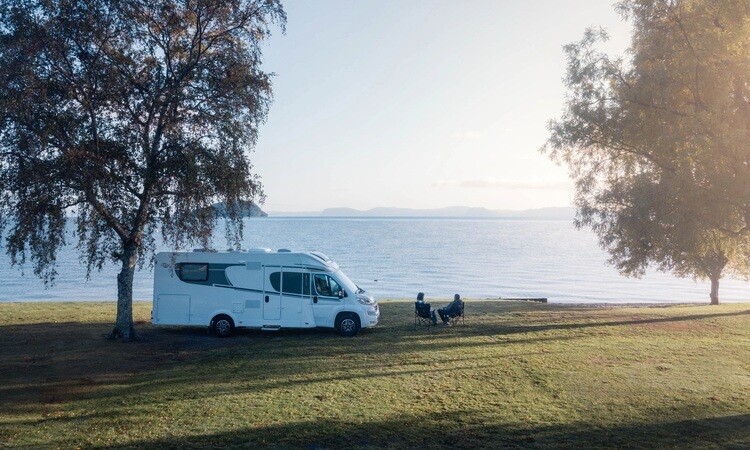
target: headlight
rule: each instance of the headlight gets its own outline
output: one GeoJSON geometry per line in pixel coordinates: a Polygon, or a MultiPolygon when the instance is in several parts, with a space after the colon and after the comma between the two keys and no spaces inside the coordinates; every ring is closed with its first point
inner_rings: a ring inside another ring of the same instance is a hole
{"type": "Polygon", "coordinates": [[[357,299],[361,305],[371,305],[375,303],[376,302],[372,299],[365,297],[358,297],[357,299]]]}

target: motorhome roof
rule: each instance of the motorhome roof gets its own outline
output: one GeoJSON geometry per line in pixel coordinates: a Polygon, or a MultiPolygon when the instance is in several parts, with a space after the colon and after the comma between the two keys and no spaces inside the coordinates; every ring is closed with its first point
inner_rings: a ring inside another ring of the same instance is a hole
{"type": "Polygon", "coordinates": [[[163,259],[175,257],[172,263],[191,262],[230,263],[241,263],[258,262],[265,265],[297,266],[314,267],[335,272],[339,268],[338,264],[322,253],[314,251],[310,252],[295,252],[285,249],[274,252],[269,249],[260,249],[220,251],[201,249],[195,249],[191,252],[164,252],[157,255],[160,264],[168,262],[163,259]],[[159,258],[163,254],[164,258],[159,258]]]}

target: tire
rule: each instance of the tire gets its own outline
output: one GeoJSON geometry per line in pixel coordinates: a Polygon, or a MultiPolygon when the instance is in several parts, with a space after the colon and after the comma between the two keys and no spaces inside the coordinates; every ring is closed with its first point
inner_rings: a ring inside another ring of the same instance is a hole
{"type": "Polygon", "coordinates": [[[213,332],[217,337],[224,338],[229,336],[233,333],[234,327],[233,320],[229,316],[225,315],[221,315],[214,317],[211,323],[211,328],[213,332]]]}
{"type": "Polygon", "coordinates": [[[336,320],[336,329],[341,336],[350,337],[356,336],[361,328],[359,316],[353,313],[343,313],[338,316],[336,320]]]}

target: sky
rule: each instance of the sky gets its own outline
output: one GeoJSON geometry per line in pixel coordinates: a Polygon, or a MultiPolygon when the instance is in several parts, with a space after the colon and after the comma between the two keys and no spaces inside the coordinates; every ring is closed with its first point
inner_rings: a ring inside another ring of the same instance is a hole
{"type": "Polygon", "coordinates": [[[363,210],[376,207],[437,208],[452,206],[482,207],[495,210],[512,210],[571,205],[574,192],[565,167],[558,166],[539,150],[548,138],[547,123],[561,114],[564,102],[565,44],[580,40],[587,26],[602,26],[611,36],[604,50],[612,54],[623,54],[629,45],[630,25],[619,17],[609,0],[468,0],[464,1],[420,0],[284,0],[288,20],[285,34],[279,30],[263,45],[264,71],[273,72],[274,99],[251,160],[262,180],[267,198],[261,208],[270,212],[312,212],[335,207],[348,207],[363,210]]]}

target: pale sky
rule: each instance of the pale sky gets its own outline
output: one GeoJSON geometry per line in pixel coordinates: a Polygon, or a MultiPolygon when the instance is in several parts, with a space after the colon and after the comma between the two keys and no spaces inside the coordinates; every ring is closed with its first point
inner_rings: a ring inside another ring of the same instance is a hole
{"type": "Polygon", "coordinates": [[[426,1],[410,0],[284,0],[288,18],[286,35],[279,31],[263,46],[265,70],[274,72],[274,101],[251,159],[264,185],[267,198],[264,211],[315,211],[335,207],[366,209],[375,207],[438,208],[457,205],[495,209],[520,209],[571,205],[573,194],[566,168],[557,166],[538,150],[548,137],[547,122],[561,114],[565,92],[562,80],[566,71],[563,45],[580,40],[587,26],[603,26],[612,36],[606,51],[621,55],[628,46],[630,27],[615,13],[611,0],[516,0],[426,1]]]}

